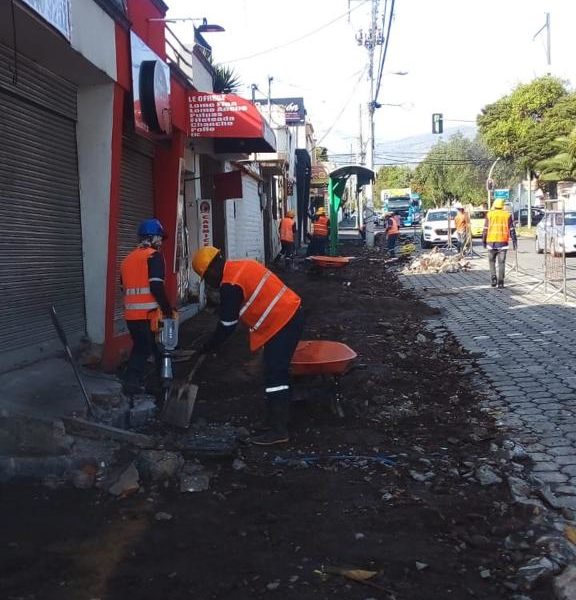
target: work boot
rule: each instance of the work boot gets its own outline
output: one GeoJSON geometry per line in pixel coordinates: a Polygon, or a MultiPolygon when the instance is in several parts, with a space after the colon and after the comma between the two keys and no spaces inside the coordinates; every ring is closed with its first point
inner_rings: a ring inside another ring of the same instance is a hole
{"type": "Polygon", "coordinates": [[[268,416],[267,423],[269,428],[261,433],[250,438],[250,442],[255,445],[266,446],[289,442],[289,436],[287,427],[289,418],[290,402],[290,394],[288,390],[288,393],[277,393],[272,395],[272,399],[267,398],[267,410],[268,416]]]}
{"type": "Polygon", "coordinates": [[[491,279],[491,287],[493,287],[493,288],[497,286],[497,279],[494,275],[491,279]]]}
{"type": "Polygon", "coordinates": [[[504,282],[503,280],[499,280],[497,284],[497,288],[499,289],[503,289],[504,287],[504,282]]]}

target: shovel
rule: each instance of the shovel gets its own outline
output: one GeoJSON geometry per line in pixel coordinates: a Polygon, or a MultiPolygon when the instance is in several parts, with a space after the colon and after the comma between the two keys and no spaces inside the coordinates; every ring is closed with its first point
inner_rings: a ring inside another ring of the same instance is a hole
{"type": "Polygon", "coordinates": [[[55,307],[52,305],[50,308],[50,316],[59,338],[65,350],[68,361],[72,367],[74,374],[81,389],[87,408],[88,416],[94,418],[95,416],[95,410],[81,377],[73,356],[64,330],[59,320],[55,307]]]}
{"type": "Polygon", "coordinates": [[[195,404],[197,394],[199,389],[197,385],[193,384],[192,380],[205,359],[206,355],[201,353],[184,382],[178,387],[174,386],[170,395],[164,405],[161,415],[162,421],[173,426],[185,429],[189,427],[195,404]]]}

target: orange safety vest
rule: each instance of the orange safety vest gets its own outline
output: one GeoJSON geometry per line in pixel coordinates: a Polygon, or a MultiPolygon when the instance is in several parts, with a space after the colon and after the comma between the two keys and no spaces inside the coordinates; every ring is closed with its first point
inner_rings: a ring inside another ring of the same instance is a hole
{"type": "Polygon", "coordinates": [[[280,223],[280,237],[281,241],[290,242],[294,242],[294,233],[293,229],[294,223],[293,219],[289,217],[284,217],[280,223]]]}
{"type": "Polygon", "coordinates": [[[465,214],[463,213],[459,213],[455,216],[454,220],[456,231],[460,233],[465,233],[467,228],[467,218],[465,214]]]}
{"type": "Polygon", "coordinates": [[[320,215],[317,220],[313,224],[313,235],[320,237],[327,237],[329,232],[328,229],[328,219],[325,215],[320,215]]]}
{"type": "Polygon", "coordinates": [[[400,229],[397,221],[395,217],[390,217],[389,221],[387,222],[391,224],[387,229],[387,234],[390,235],[398,234],[400,229]]]}
{"type": "Polygon", "coordinates": [[[148,259],[157,251],[152,248],[137,248],[128,255],[121,263],[121,274],[124,297],[124,318],[127,320],[147,320],[152,318],[154,311],[158,308],[158,304],[151,292],[149,285],[148,259]]]}
{"type": "Polygon", "coordinates": [[[239,313],[240,319],[250,329],[250,349],[254,352],[264,345],[288,323],[302,303],[300,297],[290,289],[275,275],[255,260],[245,260],[232,260],[226,261],[223,273],[222,284],[236,285],[242,288],[244,301],[239,313]]]}
{"type": "Polygon", "coordinates": [[[510,238],[510,231],[509,226],[510,214],[502,209],[494,209],[489,211],[487,216],[488,222],[488,228],[486,238],[486,244],[495,243],[508,243],[510,238]]]}

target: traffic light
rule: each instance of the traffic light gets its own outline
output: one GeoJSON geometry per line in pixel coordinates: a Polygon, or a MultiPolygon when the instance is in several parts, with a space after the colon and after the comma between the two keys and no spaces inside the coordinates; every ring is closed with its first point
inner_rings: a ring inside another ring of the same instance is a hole
{"type": "Polygon", "coordinates": [[[435,134],[442,134],[443,132],[443,114],[441,113],[433,113],[432,118],[432,133],[435,134]]]}

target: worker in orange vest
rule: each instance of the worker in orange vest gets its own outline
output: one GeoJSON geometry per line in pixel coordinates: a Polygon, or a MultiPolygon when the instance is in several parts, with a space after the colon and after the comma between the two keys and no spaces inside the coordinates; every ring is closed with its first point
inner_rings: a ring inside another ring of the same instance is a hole
{"type": "Polygon", "coordinates": [[[220,320],[211,340],[203,347],[202,352],[214,352],[233,333],[239,321],[249,328],[250,347],[253,352],[263,347],[266,409],[267,415],[265,430],[251,438],[252,443],[264,446],[289,442],[288,425],[291,393],[289,371],[292,357],[302,334],[303,322],[300,297],[290,289],[275,275],[254,259],[225,260],[217,248],[209,246],[200,249],[193,257],[192,265],[197,274],[211,287],[220,289],[220,320]]]}
{"type": "Polygon", "coordinates": [[[517,237],[512,217],[508,212],[504,210],[504,201],[501,199],[496,199],[486,217],[483,232],[483,244],[484,248],[488,248],[489,265],[491,277],[491,287],[504,288],[505,266],[506,258],[510,240],[512,240],[513,248],[517,249],[517,237]],[[498,262],[498,276],[496,273],[496,259],[498,262]]]}
{"type": "Polygon", "coordinates": [[[294,254],[295,244],[296,225],[294,221],[294,211],[288,210],[284,218],[281,219],[279,227],[280,240],[281,244],[281,255],[288,259],[292,258],[294,254]]]}
{"type": "Polygon", "coordinates": [[[385,223],[385,230],[387,237],[387,251],[389,257],[395,257],[395,250],[400,230],[397,216],[393,212],[388,214],[385,223]]]}
{"type": "Polygon", "coordinates": [[[167,297],[164,285],[165,271],[164,259],[159,251],[166,236],[161,223],[156,219],[149,219],[142,222],[138,229],[139,245],[121,262],[121,285],[123,293],[124,315],[132,341],[132,347],[123,381],[123,390],[130,395],[144,392],[144,378],[148,359],[152,354],[159,362],[159,353],[151,324],[159,308],[166,317],[172,316],[173,311],[167,297]]]}
{"type": "Polygon", "coordinates": [[[457,213],[454,219],[454,224],[456,231],[458,250],[459,252],[463,252],[467,243],[470,238],[469,220],[463,206],[457,204],[457,213]]]}
{"type": "Polygon", "coordinates": [[[310,242],[307,251],[307,256],[323,256],[327,254],[327,245],[330,232],[330,221],[326,214],[324,207],[319,207],[312,218],[312,233],[310,242]]]}

